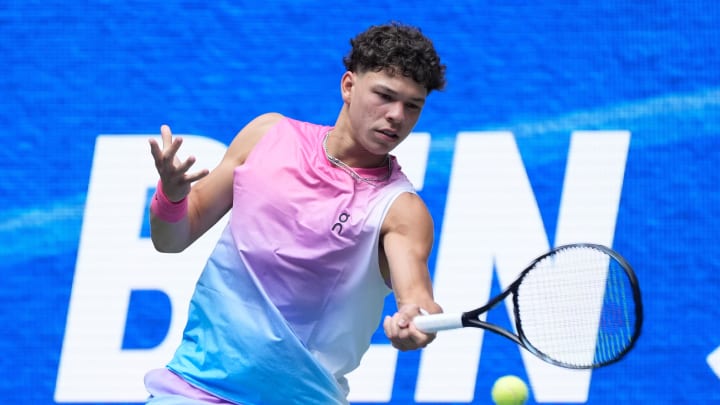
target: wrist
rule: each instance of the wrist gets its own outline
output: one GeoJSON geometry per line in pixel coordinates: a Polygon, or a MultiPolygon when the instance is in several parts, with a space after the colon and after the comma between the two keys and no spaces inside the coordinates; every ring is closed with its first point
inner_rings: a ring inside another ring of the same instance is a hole
{"type": "Polygon", "coordinates": [[[157,218],[166,222],[178,222],[186,216],[188,211],[188,201],[186,196],[181,201],[174,202],[168,199],[162,189],[162,182],[160,179],[157,185],[155,194],[152,199],[150,207],[151,213],[157,218]]]}

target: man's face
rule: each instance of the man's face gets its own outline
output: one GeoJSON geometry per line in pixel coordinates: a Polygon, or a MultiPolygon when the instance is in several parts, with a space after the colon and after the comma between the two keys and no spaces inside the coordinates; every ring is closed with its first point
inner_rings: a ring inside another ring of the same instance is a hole
{"type": "Polygon", "coordinates": [[[346,72],[342,80],[343,100],[347,104],[352,130],[357,142],[369,152],[375,155],[385,155],[393,149],[409,135],[419,118],[427,96],[426,88],[412,79],[401,75],[391,75],[384,71],[377,72],[370,71],[361,73],[346,72]]]}

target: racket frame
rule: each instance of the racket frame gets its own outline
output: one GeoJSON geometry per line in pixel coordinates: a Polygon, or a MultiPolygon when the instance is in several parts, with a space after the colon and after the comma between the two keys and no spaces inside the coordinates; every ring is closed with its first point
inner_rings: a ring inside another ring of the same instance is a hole
{"type": "MultiPolygon", "coordinates": [[[[460,317],[460,322],[463,327],[473,327],[488,330],[509,339],[543,360],[547,362],[561,367],[575,369],[592,369],[606,366],[619,361],[633,348],[641,333],[643,318],[643,309],[640,289],[638,280],[632,267],[619,253],[605,246],[591,243],[573,243],[559,246],[536,258],[523,270],[514,282],[501,293],[494,297],[484,305],[471,311],[463,312],[460,317]],[[524,335],[520,317],[517,291],[525,276],[534,269],[537,263],[559,251],[575,247],[596,249],[606,254],[619,263],[625,272],[632,290],[633,297],[635,304],[635,322],[633,334],[627,346],[616,356],[606,361],[587,365],[568,364],[552,358],[536,348],[532,344],[524,335]],[[497,325],[486,322],[479,319],[480,315],[489,311],[507,298],[512,293],[515,333],[497,325]]],[[[442,329],[451,329],[449,326],[442,329]]]]}

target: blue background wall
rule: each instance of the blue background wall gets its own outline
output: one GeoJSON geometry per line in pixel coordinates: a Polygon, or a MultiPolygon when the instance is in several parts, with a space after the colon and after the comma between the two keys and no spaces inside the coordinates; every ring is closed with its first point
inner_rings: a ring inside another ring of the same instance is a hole
{"type": "MultiPolygon", "coordinates": [[[[637,348],[624,362],[595,374],[588,403],[708,403],[720,400],[720,382],[705,359],[720,343],[720,261],[720,169],[720,7],[713,1],[591,2],[563,1],[529,2],[453,1],[382,2],[272,1],[255,2],[11,1],[0,3],[0,155],[4,168],[0,184],[0,311],[3,328],[0,340],[0,398],[9,403],[50,404],[53,399],[96,137],[108,133],[157,133],[160,123],[169,123],[179,132],[206,135],[227,144],[241,127],[257,114],[274,110],[299,119],[332,124],[340,106],[338,83],[349,38],[369,25],[397,20],[420,26],[432,39],[448,68],[448,90],[432,94],[416,130],[433,134],[428,180],[423,193],[440,226],[455,137],[459,131],[508,130],[515,134],[552,244],[566,145],[572,130],[628,130],[632,135],[614,245],[634,264],[641,280],[646,304],[646,328],[637,348]]],[[[393,393],[393,403],[411,403],[417,354],[403,354],[399,360],[409,365],[398,376],[393,393]]],[[[486,403],[488,390],[497,373],[481,366],[476,403],[486,403]]]]}

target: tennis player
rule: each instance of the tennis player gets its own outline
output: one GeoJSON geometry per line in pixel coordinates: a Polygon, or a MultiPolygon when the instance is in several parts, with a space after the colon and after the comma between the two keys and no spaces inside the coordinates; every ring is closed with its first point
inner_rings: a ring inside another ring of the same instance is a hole
{"type": "Polygon", "coordinates": [[[408,136],[418,120],[430,91],[445,87],[444,69],[431,41],[416,28],[395,22],[370,28],[352,39],[339,86],[343,104],[334,126],[302,122],[272,112],[250,121],[234,138],[220,164],[213,170],[190,171],[195,159],[180,160],[175,156],[183,141],[172,136],[169,126],[161,126],[162,145],[150,139],[150,147],[160,178],[151,206],[151,234],[155,248],[162,252],[181,252],[230,211],[230,218],[197,283],[189,308],[189,317],[179,349],[165,367],[149,371],[145,379],[150,404],[344,404],[349,390],[345,375],[358,366],[381,319],[385,296],[394,291],[398,311],[383,320],[384,331],[394,347],[402,351],[424,348],[436,335],[419,331],[411,321],[419,312],[440,313],[442,308],[434,301],[427,263],[433,242],[433,223],[427,209],[390,152],[408,136]]]}

